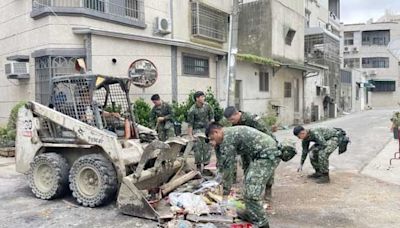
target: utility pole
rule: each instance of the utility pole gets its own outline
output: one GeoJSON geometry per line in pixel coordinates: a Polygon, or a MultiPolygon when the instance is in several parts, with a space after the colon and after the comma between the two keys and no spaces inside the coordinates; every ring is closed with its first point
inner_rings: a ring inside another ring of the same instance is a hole
{"type": "Polygon", "coordinates": [[[230,17],[230,29],[229,46],[228,61],[228,65],[227,90],[228,88],[227,95],[227,105],[230,106],[235,106],[235,93],[236,71],[236,55],[238,51],[238,35],[239,13],[239,1],[241,0],[233,0],[233,8],[232,13],[230,17]]]}

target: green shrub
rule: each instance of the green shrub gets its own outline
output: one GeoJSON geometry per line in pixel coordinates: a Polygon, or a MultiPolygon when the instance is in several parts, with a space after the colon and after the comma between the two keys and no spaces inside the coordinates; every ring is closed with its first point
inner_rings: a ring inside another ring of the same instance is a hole
{"type": "MultiPolygon", "coordinates": [[[[195,92],[193,89],[189,94],[186,100],[181,103],[175,102],[173,102],[172,106],[175,118],[175,120],[181,123],[185,121],[187,121],[187,115],[189,110],[193,105],[195,102],[193,97],[195,92]]],[[[222,120],[223,114],[223,109],[221,108],[219,103],[215,96],[210,87],[209,87],[205,93],[205,101],[210,104],[214,111],[215,117],[215,121],[219,121],[222,120]]]]}
{"type": "Polygon", "coordinates": [[[266,125],[271,127],[272,126],[277,124],[278,119],[276,115],[272,114],[269,114],[265,115],[261,117],[263,121],[264,121],[266,125]]]}
{"type": "Polygon", "coordinates": [[[151,108],[149,104],[145,102],[143,98],[140,98],[134,102],[134,113],[137,124],[138,123],[144,126],[149,127],[150,127],[149,120],[151,108]]]}
{"type": "Polygon", "coordinates": [[[16,127],[18,114],[19,109],[27,103],[24,101],[20,101],[22,102],[17,103],[12,109],[10,113],[9,119],[8,121],[7,128],[12,130],[13,128],[15,131],[16,127]]]}
{"type": "Polygon", "coordinates": [[[14,106],[11,111],[10,114],[7,125],[6,127],[0,127],[0,147],[11,147],[15,146],[16,130],[16,129],[18,114],[19,109],[27,103],[25,102],[20,102],[14,106]]]}

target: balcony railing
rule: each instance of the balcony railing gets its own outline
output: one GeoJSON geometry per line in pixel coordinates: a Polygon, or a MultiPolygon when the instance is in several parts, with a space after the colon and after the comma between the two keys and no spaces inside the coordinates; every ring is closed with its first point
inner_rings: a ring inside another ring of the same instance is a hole
{"type": "Polygon", "coordinates": [[[119,23],[142,27],[145,27],[144,19],[144,4],[143,0],[32,0],[32,10],[31,17],[38,18],[51,14],[62,15],[72,15],[74,14],[96,18],[119,23]]]}

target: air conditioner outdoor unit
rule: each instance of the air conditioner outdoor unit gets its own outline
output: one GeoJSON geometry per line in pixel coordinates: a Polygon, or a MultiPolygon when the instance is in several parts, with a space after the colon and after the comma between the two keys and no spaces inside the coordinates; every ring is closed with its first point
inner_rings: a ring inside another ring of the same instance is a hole
{"type": "Polygon", "coordinates": [[[171,23],[170,19],[166,18],[158,17],[156,18],[157,26],[157,33],[165,35],[171,33],[171,23]]]}
{"type": "Polygon", "coordinates": [[[29,63],[25,62],[12,62],[5,64],[5,73],[8,79],[25,79],[29,78],[29,63]]]}
{"type": "Polygon", "coordinates": [[[353,47],[353,52],[358,52],[359,51],[357,47],[353,47]]]}
{"type": "Polygon", "coordinates": [[[344,51],[349,51],[349,47],[344,47],[344,51]]]}

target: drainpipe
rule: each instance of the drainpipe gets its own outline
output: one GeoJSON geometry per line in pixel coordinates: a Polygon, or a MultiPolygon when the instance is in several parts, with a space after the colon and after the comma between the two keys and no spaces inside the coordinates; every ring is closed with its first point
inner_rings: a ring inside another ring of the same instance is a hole
{"type": "Polygon", "coordinates": [[[86,59],[86,67],[88,72],[91,72],[92,70],[92,45],[91,34],[86,34],[84,37],[84,43],[86,59]]]}
{"type": "MultiPolygon", "coordinates": [[[[172,101],[178,101],[178,87],[177,68],[177,46],[171,46],[171,83],[172,101]]],[[[173,6],[173,0],[170,0],[170,11],[171,31],[171,39],[174,39],[174,32],[173,11],[174,4],[173,6]]]]}

